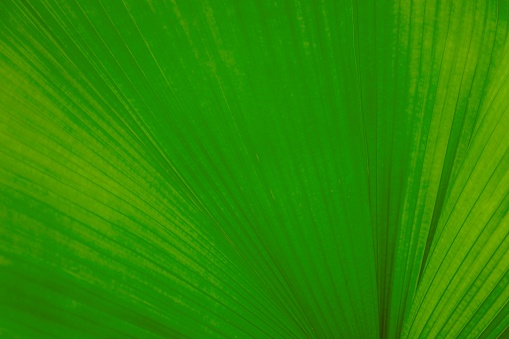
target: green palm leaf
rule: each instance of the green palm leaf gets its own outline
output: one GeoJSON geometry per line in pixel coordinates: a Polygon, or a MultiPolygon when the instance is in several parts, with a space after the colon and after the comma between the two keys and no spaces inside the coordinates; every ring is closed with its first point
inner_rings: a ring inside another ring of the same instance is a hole
{"type": "Polygon", "coordinates": [[[509,48],[508,41],[508,1],[399,0],[319,1],[22,1],[4,1],[0,5],[0,278],[0,333],[6,337],[200,337],[493,338],[509,336],[509,48]]]}

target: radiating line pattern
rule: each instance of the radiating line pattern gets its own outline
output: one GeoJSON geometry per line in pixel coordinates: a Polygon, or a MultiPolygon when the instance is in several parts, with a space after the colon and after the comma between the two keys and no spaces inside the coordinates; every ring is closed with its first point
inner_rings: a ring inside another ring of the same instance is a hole
{"type": "Polygon", "coordinates": [[[199,0],[117,0],[109,1],[7,0],[0,3],[0,335],[10,338],[185,337],[282,338],[509,338],[509,3],[505,0],[316,0],[199,0]]]}

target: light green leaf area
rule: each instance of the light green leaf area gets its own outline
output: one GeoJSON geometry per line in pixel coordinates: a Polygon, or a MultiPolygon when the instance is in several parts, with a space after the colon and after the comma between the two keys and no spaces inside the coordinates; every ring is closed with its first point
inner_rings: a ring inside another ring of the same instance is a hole
{"type": "Polygon", "coordinates": [[[0,2],[0,336],[8,338],[210,338],[509,338],[509,3],[505,0],[256,0],[123,0],[101,1],[6,0],[0,2]]]}

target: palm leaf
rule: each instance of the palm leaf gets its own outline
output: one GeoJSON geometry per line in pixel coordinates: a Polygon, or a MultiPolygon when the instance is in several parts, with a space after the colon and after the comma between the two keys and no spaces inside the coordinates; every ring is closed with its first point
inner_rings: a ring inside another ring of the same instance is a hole
{"type": "Polygon", "coordinates": [[[0,333],[7,337],[325,337],[364,338],[504,337],[509,333],[509,47],[507,42],[509,9],[507,1],[398,0],[322,1],[25,1],[3,1],[0,6],[0,333]]]}

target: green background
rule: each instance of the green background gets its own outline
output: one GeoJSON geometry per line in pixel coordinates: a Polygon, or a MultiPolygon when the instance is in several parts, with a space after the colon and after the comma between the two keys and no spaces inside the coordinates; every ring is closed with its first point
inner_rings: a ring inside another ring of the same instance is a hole
{"type": "Polygon", "coordinates": [[[509,54],[508,35],[509,3],[504,0],[316,0],[288,0],[8,1],[0,2],[0,336],[25,338],[132,337],[420,338],[509,337],[509,54]]]}

